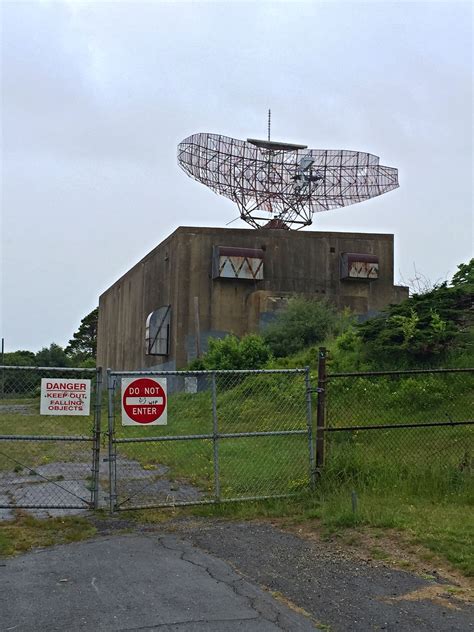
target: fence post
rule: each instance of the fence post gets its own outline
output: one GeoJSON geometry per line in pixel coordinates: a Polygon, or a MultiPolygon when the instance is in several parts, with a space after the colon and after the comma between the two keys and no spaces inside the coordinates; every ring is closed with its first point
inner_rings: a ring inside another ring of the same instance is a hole
{"type": "Polygon", "coordinates": [[[94,418],[93,441],[93,470],[92,493],[92,504],[94,509],[98,509],[99,501],[100,458],[101,428],[102,394],[102,367],[97,367],[96,374],[95,399],[94,418]]]}
{"type": "Polygon", "coordinates": [[[318,392],[317,409],[316,436],[316,471],[320,474],[324,464],[325,442],[325,436],[326,400],[326,348],[320,346],[318,356],[318,381],[317,394],[318,392]]]}
{"type": "Polygon", "coordinates": [[[218,441],[218,428],[217,405],[216,378],[215,371],[212,374],[212,404],[213,426],[213,447],[214,469],[214,475],[215,497],[216,501],[220,502],[220,489],[219,466],[218,441]]]}
{"type": "Polygon", "coordinates": [[[315,459],[313,439],[312,405],[312,393],[310,377],[310,368],[306,366],[305,370],[306,404],[307,427],[308,431],[309,456],[310,466],[310,484],[312,489],[314,489],[316,484],[316,476],[315,459]]]}
{"type": "Polygon", "coordinates": [[[2,336],[1,343],[1,363],[2,367],[1,372],[1,399],[5,398],[4,397],[4,386],[5,382],[4,371],[4,339],[2,336]]]}
{"type": "Polygon", "coordinates": [[[115,379],[112,375],[110,369],[107,369],[108,406],[108,453],[109,475],[109,505],[110,513],[113,514],[115,509],[116,501],[116,471],[115,462],[116,456],[115,452],[114,437],[115,430],[114,426],[115,422],[114,404],[115,384],[115,379]]]}

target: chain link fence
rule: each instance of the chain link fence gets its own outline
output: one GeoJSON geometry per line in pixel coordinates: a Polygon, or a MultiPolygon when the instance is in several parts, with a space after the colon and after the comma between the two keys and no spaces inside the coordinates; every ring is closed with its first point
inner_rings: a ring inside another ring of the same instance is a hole
{"type": "Polygon", "coordinates": [[[108,372],[109,412],[110,507],[112,511],[133,508],[203,504],[250,499],[259,499],[290,495],[308,487],[314,474],[314,462],[311,415],[311,396],[308,369],[292,370],[189,372],[108,372]],[[158,378],[166,382],[167,398],[167,425],[122,425],[121,418],[126,401],[135,402],[136,397],[128,400],[125,379],[158,378]]]}
{"type": "Polygon", "coordinates": [[[38,516],[55,515],[98,507],[100,494],[99,483],[100,449],[101,370],[47,367],[0,366],[0,508],[1,518],[13,518],[16,509],[31,509],[38,516]],[[66,398],[64,390],[71,384],[75,384],[85,391],[90,382],[90,413],[83,415],[82,390],[66,398]],[[46,396],[46,386],[50,390],[46,396]]]}
{"type": "Polygon", "coordinates": [[[472,495],[474,464],[474,369],[450,369],[356,373],[326,373],[325,352],[321,349],[317,388],[311,388],[309,369],[253,371],[177,372],[128,372],[108,371],[108,442],[102,446],[108,454],[101,463],[102,370],[0,366],[0,517],[10,519],[17,509],[30,509],[40,516],[108,506],[111,511],[149,507],[193,505],[290,496],[315,485],[317,473],[321,489],[355,490],[378,494],[402,493],[432,500],[472,495]],[[75,379],[91,380],[91,406],[89,415],[41,414],[41,381],[46,379],[54,383],[75,379]],[[148,401],[126,387],[144,378],[159,379],[166,389],[166,426],[141,423],[122,425],[123,414],[148,401]],[[312,394],[317,392],[317,406],[312,406],[312,394]]]}
{"type": "Polygon", "coordinates": [[[325,373],[325,365],[320,358],[317,436],[317,452],[318,464],[324,484],[336,487],[379,493],[401,493],[434,500],[454,495],[467,497],[472,494],[474,466],[474,369],[449,369],[360,373],[325,373]]]}

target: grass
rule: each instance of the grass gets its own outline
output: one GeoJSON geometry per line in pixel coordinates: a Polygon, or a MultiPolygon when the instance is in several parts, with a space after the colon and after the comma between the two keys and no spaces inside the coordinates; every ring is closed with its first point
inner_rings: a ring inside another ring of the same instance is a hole
{"type": "MultiPolygon", "coordinates": [[[[474,551],[471,525],[474,517],[473,452],[474,426],[444,426],[437,428],[400,428],[377,430],[358,430],[327,433],[327,452],[324,473],[314,494],[304,494],[308,484],[307,445],[304,437],[286,437],[221,440],[219,448],[224,497],[252,494],[250,490],[304,492],[297,498],[202,507],[193,510],[194,514],[242,519],[285,516],[309,522],[315,519],[328,534],[338,530],[369,527],[402,530],[412,539],[447,560],[468,575],[474,574],[474,551]],[[352,491],[357,494],[357,510],[353,512],[352,491]]],[[[451,420],[472,419],[474,382],[471,374],[393,378],[340,380],[329,394],[328,414],[330,425],[341,427],[451,420]]],[[[225,431],[259,430],[285,426],[292,411],[280,388],[266,390],[252,378],[249,383],[237,385],[220,396],[218,410],[225,431]]],[[[193,453],[193,445],[183,443],[169,445],[157,459],[170,465],[175,476],[188,475],[198,485],[204,485],[212,492],[212,443],[193,453]],[[206,456],[200,468],[198,456],[206,456]]],[[[209,432],[211,418],[207,394],[203,393],[176,399],[170,410],[170,425],[159,432],[176,433],[175,420],[183,432],[209,432]]],[[[147,446],[148,454],[159,452],[162,446],[155,444],[130,444],[122,448],[139,460],[143,459],[143,445],[147,446]]],[[[304,411],[298,409],[300,414],[293,417],[295,429],[305,428],[304,411]]]]}
{"type": "MultiPolygon", "coordinates": [[[[183,510],[173,509],[174,514],[242,521],[257,519],[282,520],[284,525],[297,527],[304,526],[305,530],[315,530],[323,540],[341,536],[342,543],[359,548],[360,538],[368,529],[374,542],[380,542],[369,551],[373,558],[384,560],[392,558],[392,552],[384,550],[384,538],[387,533],[400,532],[405,542],[413,547],[423,546],[421,563],[444,560],[468,577],[474,577],[474,549],[472,521],[473,513],[471,505],[429,502],[425,500],[389,497],[374,493],[359,496],[357,512],[352,512],[351,495],[343,491],[327,494],[320,488],[314,493],[302,493],[296,497],[227,504],[200,506],[183,510]]],[[[169,519],[169,510],[157,509],[148,509],[125,514],[130,518],[143,523],[159,523],[169,519]]]]}
{"type": "Polygon", "coordinates": [[[423,545],[437,555],[447,560],[468,576],[474,576],[473,508],[471,504],[443,502],[433,502],[419,497],[393,496],[384,496],[379,493],[360,494],[357,512],[352,512],[350,496],[341,492],[322,497],[318,508],[315,513],[329,534],[345,528],[362,528],[368,526],[384,530],[393,529],[404,531],[412,541],[423,545]]]}
{"type": "Polygon", "coordinates": [[[0,556],[8,556],[23,553],[33,548],[42,547],[79,541],[93,536],[97,532],[87,519],[75,516],[60,518],[53,518],[41,520],[20,512],[16,520],[9,522],[0,523],[0,556]]]}
{"type": "MultiPolygon", "coordinates": [[[[325,468],[321,489],[322,506],[321,515],[324,524],[331,528],[366,526],[401,529],[409,533],[413,539],[449,561],[467,575],[474,576],[474,425],[418,428],[395,428],[379,430],[358,430],[329,433],[325,468]],[[358,497],[358,512],[353,512],[350,497],[354,489],[358,497]]],[[[446,374],[395,379],[387,378],[347,380],[336,381],[328,409],[328,420],[332,427],[363,427],[372,423],[385,424],[472,420],[474,404],[474,376],[470,374],[446,374]]]]}
{"type": "MultiPolygon", "coordinates": [[[[0,435],[76,435],[91,436],[92,428],[92,417],[72,416],[43,416],[39,414],[40,402],[39,397],[33,398],[18,400],[1,399],[0,404],[7,407],[20,403],[30,408],[32,414],[3,413],[0,407],[0,435]]],[[[2,440],[0,444],[0,471],[28,472],[28,468],[32,468],[52,462],[72,461],[81,462],[88,460],[90,451],[88,443],[78,442],[26,441],[18,441],[2,440]]]]}
{"type": "MultiPolygon", "coordinates": [[[[434,428],[400,428],[377,430],[350,430],[327,433],[326,465],[315,493],[308,494],[309,473],[308,442],[306,435],[225,438],[218,441],[221,493],[223,499],[247,496],[297,493],[297,498],[202,507],[192,510],[195,514],[234,518],[276,517],[282,516],[307,522],[315,521],[329,534],[338,530],[368,527],[403,530],[415,542],[419,542],[469,575],[474,574],[474,550],[472,536],[474,493],[473,476],[474,426],[448,426],[434,428]],[[351,495],[354,490],[357,496],[357,511],[353,511],[351,495]]],[[[372,423],[386,424],[465,420],[473,417],[474,375],[466,373],[395,378],[361,378],[332,380],[328,392],[328,422],[333,427],[363,427],[372,423]]],[[[220,433],[306,429],[306,407],[303,375],[254,376],[217,378],[217,412],[220,433]]],[[[212,439],[181,440],[117,444],[118,455],[138,461],[146,471],[157,470],[156,478],[162,477],[161,464],[169,468],[165,476],[178,484],[185,482],[197,487],[204,498],[214,498],[214,448],[212,439]]],[[[120,404],[117,392],[117,438],[129,438],[172,435],[181,436],[213,433],[213,415],[211,393],[209,387],[197,393],[175,393],[168,397],[168,426],[122,427],[119,420],[120,404]]],[[[85,460],[89,445],[25,442],[1,442],[0,469],[14,470],[25,465],[30,468],[56,460],[85,460]]],[[[89,434],[91,423],[89,418],[24,416],[11,414],[0,417],[0,434],[89,434]]],[[[145,490],[133,500],[145,504],[154,500],[145,490]]],[[[155,519],[159,512],[140,512],[141,519],[155,519]]],[[[119,477],[118,492],[123,498],[126,491],[119,477]]],[[[31,400],[32,409],[39,410],[39,400],[31,400]]]]}
{"type": "Polygon", "coordinates": [[[469,373],[421,374],[409,376],[389,376],[334,378],[329,380],[328,389],[328,418],[330,425],[366,425],[372,422],[380,423],[417,423],[431,421],[441,422],[473,420],[474,410],[474,372],[469,373]]]}
{"type": "MultiPolygon", "coordinates": [[[[223,499],[246,496],[267,495],[292,492],[308,486],[309,478],[309,451],[307,434],[278,436],[240,437],[220,439],[218,443],[221,495],[223,499]]],[[[304,375],[293,375],[253,376],[242,379],[235,376],[218,385],[217,411],[220,433],[262,432],[272,430],[298,430],[306,432],[306,405],[304,397],[304,375]]],[[[170,468],[167,476],[177,480],[185,480],[198,487],[206,497],[214,495],[214,450],[212,438],[158,442],[118,444],[118,454],[140,462],[146,469],[156,464],[164,464],[170,468]]],[[[179,393],[170,396],[168,402],[168,425],[144,428],[116,425],[117,438],[131,438],[147,436],[160,436],[213,435],[213,418],[211,392],[206,390],[195,394],[179,393]]]]}
{"type": "MultiPolygon", "coordinates": [[[[356,513],[352,512],[351,495],[343,491],[327,493],[320,489],[313,494],[304,494],[297,498],[201,507],[192,510],[195,515],[238,520],[285,518],[290,524],[312,526],[328,539],[347,530],[354,541],[354,529],[362,532],[369,527],[378,530],[382,534],[390,530],[400,531],[412,544],[421,544],[435,556],[447,561],[469,578],[474,576],[473,505],[432,502],[417,498],[389,497],[376,493],[360,495],[356,513]]],[[[385,559],[382,545],[374,557],[385,559]]],[[[147,519],[154,521],[152,512],[147,519]]],[[[144,511],[139,519],[146,519],[144,511]]]]}

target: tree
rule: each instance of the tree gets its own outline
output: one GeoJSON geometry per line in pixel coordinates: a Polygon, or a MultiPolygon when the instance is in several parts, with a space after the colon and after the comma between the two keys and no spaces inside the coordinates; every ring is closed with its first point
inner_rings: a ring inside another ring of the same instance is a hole
{"type": "Polygon", "coordinates": [[[474,289],[474,257],[469,263],[465,264],[461,264],[458,266],[458,270],[454,275],[450,284],[454,287],[465,286],[470,286],[471,293],[474,289]]]}
{"type": "Polygon", "coordinates": [[[81,320],[81,323],[77,331],[73,334],[73,338],[69,341],[65,351],[70,358],[77,362],[83,362],[89,359],[95,359],[96,355],[97,341],[98,307],[81,320]]]}
{"type": "Polygon", "coordinates": [[[44,347],[36,353],[35,360],[36,367],[67,367],[71,365],[70,359],[65,352],[65,350],[59,345],[55,343],[51,343],[50,347],[44,347]]]}
{"type": "Polygon", "coordinates": [[[25,350],[20,350],[13,352],[8,352],[4,354],[4,364],[11,366],[35,366],[36,364],[35,353],[31,351],[25,350]]]}

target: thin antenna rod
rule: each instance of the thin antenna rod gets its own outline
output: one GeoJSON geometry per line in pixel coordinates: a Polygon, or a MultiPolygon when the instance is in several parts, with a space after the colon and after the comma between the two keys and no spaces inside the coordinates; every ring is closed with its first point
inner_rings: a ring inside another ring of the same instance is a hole
{"type": "Polygon", "coordinates": [[[270,137],[271,123],[271,111],[269,108],[268,113],[268,141],[270,141],[270,137]]]}

